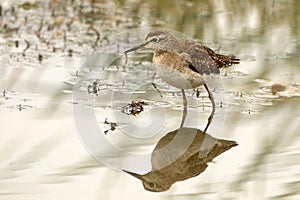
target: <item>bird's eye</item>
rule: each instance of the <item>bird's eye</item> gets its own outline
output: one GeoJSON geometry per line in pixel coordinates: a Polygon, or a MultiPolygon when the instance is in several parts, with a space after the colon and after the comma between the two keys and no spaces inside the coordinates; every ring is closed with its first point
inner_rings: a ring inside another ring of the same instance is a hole
{"type": "Polygon", "coordinates": [[[155,184],[153,183],[149,183],[150,188],[152,188],[152,190],[155,186],[155,184]]]}
{"type": "Polygon", "coordinates": [[[159,38],[157,37],[153,37],[151,41],[155,43],[159,41],[159,38]]]}

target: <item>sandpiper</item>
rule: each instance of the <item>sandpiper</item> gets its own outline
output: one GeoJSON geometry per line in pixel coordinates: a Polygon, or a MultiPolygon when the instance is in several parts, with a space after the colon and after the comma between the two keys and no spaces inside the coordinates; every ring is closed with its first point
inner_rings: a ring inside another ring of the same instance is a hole
{"type": "MultiPolygon", "coordinates": [[[[166,82],[172,86],[179,88],[182,92],[184,108],[184,114],[186,115],[187,107],[187,101],[184,89],[193,89],[203,85],[207,91],[212,104],[212,113],[209,122],[211,121],[215,111],[215,104],[213,96],[204,79],[204,75],[220,74],[219,68],[227,67],[235,64],[239,64],[239,60],[233,55],[223,55],[215,53],[213,50],[201,43],[190,40],[177,38],[172,34],[165,30],[159,29],[151,32],[146,36],[144,43],[129,49],[124,52],[126,54],[130,52],[135,51],[143,47],[151,50],[154,52],[153,61],[156,73],[166,82]]],[[[184,115],[181,125],[182,128],[186,116],[184,115]]]]}

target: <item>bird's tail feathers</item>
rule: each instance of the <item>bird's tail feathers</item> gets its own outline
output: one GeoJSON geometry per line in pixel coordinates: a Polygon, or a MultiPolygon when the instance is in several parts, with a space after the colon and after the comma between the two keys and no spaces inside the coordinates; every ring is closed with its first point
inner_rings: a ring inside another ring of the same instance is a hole
{"type": "Polygon", "coordinates": [[[220,68],[223,67],[227,67],[235,64],[239,64],[240,63],[240,59],[236,58],[236,56],[234,55],[229,55],[215,54],[215,55],[217,59],[218,60],[224,65],[220,66],[219,64],[220,68]]]}

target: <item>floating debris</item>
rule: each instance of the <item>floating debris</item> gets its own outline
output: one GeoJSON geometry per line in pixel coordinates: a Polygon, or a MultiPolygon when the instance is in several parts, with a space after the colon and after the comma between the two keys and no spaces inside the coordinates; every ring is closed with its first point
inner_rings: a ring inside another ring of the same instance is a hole
{"type": "Polygon", "coordinates": [[[68,52],[68,56],[71,57],[73,56],[73,49],[69,49],[68,52]]]}
{"type": "Polygon", "coordinates": [[[287,97],[291,97],[300,96],[300,85],[296,84],[284,84],[272,83],[272,85],[266,86],[261,87],[263,94],[269,98],[287,97]]]}
{"type": "Polygon", "coordinates": [[[247,110],[242,111],[242,114],[248,114],[249,115],[258,114],[258,111],[256,110],[249,109],[247,110]]]}
{"type": "Polygon", "coordinates": [[[23,54],[22,52],[23,57],[25,57],[25,53],[30,47],[30,43],[26,40],[24,40],[26,44],[26,46],[23,50],[23,54]]]}
{"type": "Polygon", "coordinates": [[[15,42],[15,47],[18,48],[19,46],[19,41],[17,39],[15,42]]]}
{"type": "Polygon", "coordinates": [[[277,92],[285,91],[287,87],[285,85],[279,84],[275,83],[277,84],[273,84],[271,87],[271,91],[274,96],[275,94],[276,96],[277,92]]]}
{"type": "Polygon", "coordinates": [[[87,90],[89,94],[92,93],[98,95],[99,90],[100,92],[99,86],[100,80],[98,79],[91,84],[93,85],[88,85],[87,90]]]}
{"type": "Polygon", "coordinates": [[[197,88],[195,89],[194,90],[194,91],[196,95],[197,98],[201,97],[200,96],[200,90],[201,89],[197,88]]]}
{"type": "Polygon", "coordinates": [[[109,122],[108,123],[107,118],[105,118],[104,124],[106,124],[110,125],[110,129],[104,131],[104,134],[107,135],[108,131],[114,131],[118,125],[116,124],[118,123],[113,122],[109,122]]]}
{"type": "Polygon", "coordinates": [[[40,53],[38,56],[39,63],[42,63],[43,59],[43,57],[40,53]]]}
{"type": "Polygon", "coordinates": [[[17,104],[15,105],[9,106],[6,108],[17,109],[20,111],[27,109],[33,109],[34,107],[29,105],[21,104],[17,104]]]}
{"type": "Polygon", "coordinates": [[[143,105],[146,105],[146,103],[142,101],[133,101],[129,104],[128,104],[122,108],[122,113],[124,113],[128,115],[133,115],[135,116],[143,111],[144,111],[143,105]]]}
{"type": "Polygon", "coordinates": [[[100,33],[97,29],[92,26],[88,28],[88,33],[90,29],[91,30],[96,34],[96,38],[94,42],[93,48],[96,48],[97,47],[100,40],[100,33]]]}

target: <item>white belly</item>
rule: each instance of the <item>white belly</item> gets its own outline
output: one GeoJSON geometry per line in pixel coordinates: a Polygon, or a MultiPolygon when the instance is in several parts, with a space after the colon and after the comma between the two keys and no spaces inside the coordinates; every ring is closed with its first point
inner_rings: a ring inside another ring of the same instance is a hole
{"type": "Polygon", "coordinates": [[[204,80],[201,75],[191,70],[187,69],[180,71],[169,66],[161,65],[154,64],[154,68],[158,76],[164,80],[166,82],[172,86],[175,87],[182,89],[190,89],[198,87],[204,84],[204,80]]]}

